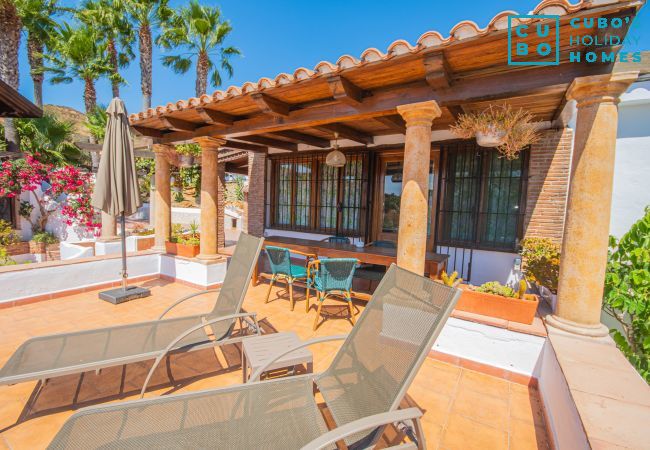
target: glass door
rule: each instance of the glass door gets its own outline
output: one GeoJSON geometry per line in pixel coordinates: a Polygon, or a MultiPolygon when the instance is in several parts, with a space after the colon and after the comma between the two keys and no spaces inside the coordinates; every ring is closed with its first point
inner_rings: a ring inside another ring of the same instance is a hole
{"type": "MultiPolygon", "coordinates": [[[[403,155],[396,156],[380,156],[378,168],[376,205],[375,210],[375,225],[374,240],[389,241],[397,242],[401,199],[403,184],[403,155]]],[[[427,236],[427,249],[433,249],[433,225],[435,218],[434,203],[436,198],[437,184],[436,176],[439,153],[433,151],[430,163],[429,182],[427,236]]]]}

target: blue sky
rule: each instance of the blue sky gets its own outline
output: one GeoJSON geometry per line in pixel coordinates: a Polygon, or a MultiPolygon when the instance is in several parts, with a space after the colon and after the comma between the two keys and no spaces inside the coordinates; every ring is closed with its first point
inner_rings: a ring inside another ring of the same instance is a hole
{"type": "MultiPolygon", "coordinates": [[[[220,4],[224,16],[232,22],[234,28],[229,43],[238,47],[244,56],[233,60],[235,72],[232,79],[225,78],[222,89],[232,85],[240,85],[247,81],[256,81],[262,76],[273,77],[281,72],[292,73],[296,68],[304,66],[311,69],[321,60],[336,61],[343,53],[358,57],[367,47],[376,47],[383,51],[396,39],[405,39],[413,44],[424,31],[437,30],[445,37],[454,24],[469,18],[483,28],[495,14],[503,10],[514,10],[523,14],[530,11],[539,0],[459,0],[455,1],[437,0],[412,0],[408,2],[359,0],[297,1],[280,0],[251,2],[232,0],[217,1],[205,0],[206,4],[220,4]]],[[[160,64],[161,53],[157,48],[154,52],[153,85],[153,106],[194,96],[194,74],[177,75],[160,64]]],[[[70,106],[83,111],[83,86],[78,82],[68,85],[51,85],[46,82],[44,89],[44,103],[70,106]]],[[[138,60],[122,73],[129,84],[122,87],[121,94],[130,112],[138,112],[141,104],[138,60]]],[[[638,38],[636,45],[625,50],[650,50],[650,10],[646,6],[637,17],[629,34],[638,38]]],[[[32,88],[23,38],[20,62],[20,92],[32,99],[32,88]]],[[[106,104],[110,101],[110,86],[105,79],[97,84],[98,102],[106,104]]],[[[185,2],[172,0],[172,5],[177,6],[185,2]]]]}

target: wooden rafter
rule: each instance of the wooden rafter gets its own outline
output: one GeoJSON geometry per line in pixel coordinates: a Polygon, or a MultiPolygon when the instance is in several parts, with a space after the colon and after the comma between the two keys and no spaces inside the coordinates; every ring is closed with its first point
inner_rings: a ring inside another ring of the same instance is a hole
{"type": "Polygon", "coordinates": [[[297,144],[293,143],[270,138],[262,136],[242,136],[236,138],[242,141],[254,143],[285,150],[294,151],[298,151],[297,144]]]}
{"type": "Polygon", "coordinates": [[[452,84],[452,72],[446,60],[444,53],[440,52],[437,52],[432,54],[428,55],[423,58],[423,62],[425,70],[425,78],[428,84],[434,89],[444,89],[449,88],[452,84]]]}
{"type": "Polygon", "coordinates": [[[193,132],[171,132],[161,139],[161,143],[185,140],[197,136],[215,135],[230,138],[302,128],[317,127],[344,121],[361,120],[395,114],[395,109],[398,105],[434,100],[442,107],[459,106],[470,103],[499,100],[520,96],[547,94],[554,95],[565,92],[569,84],[577,77],[610,73],[613,68],[609,64],[564,64],[559,67],[555,66],[538,67],[459,80],[450,88],[435,90],[423,80],[376,90],[359,105],[355,107],[341,102],[308,106],[297,108],[280,121],[267,115],[262,115],[236,121],[230,126],[224,127],[211,125],[199,128],[193,132]]]}
{"type": "Polygon", "coordinates": [[[356,129],[350,127],[339,123],[329,124],[316,127],[322,131],[332,133],[338,133],[339,137],[342,138],[347,139],[364,144],[372,144],[374,140],[373,136],[356,129]]]}
{"type": "Polygon", "coordinates": [[[319,137],[291,130],[287,130],[285,131],[279,131],[271,134],[277,136],[282,137],[292,142],[297,143],[302,143],[310,145],[321,148],[326,148],[330,146],[330,141],[319,137]]]}
{"type": "Polygon", "coordinates": [[[285,117],[289,115],[290,105],[263,93],[254,93],[250,95],[262,112],[266,114],[278,117],[285,117]]]}
{"type": "Polygon", "coordinates": [[[201,124],[198,124],[184,120],[170,117],[160,117],[161,120],[166,128],[176,131],[193,131],[201,124]]]}
{"type": "Polygon", "coordinates": [[[361,104],[365,95],[367,95],[364,90],[354,84],[345,78],[339,75],[332,76],[327,79],[330,90],[333,98],[349,105],[355,106],[361,104]]]}
{"type": "Polygon", "coordinates": [[[223,148],[233,149],[238,150],[244,150],[253,152],[258,153],[268,153],[268,147],[261,145],[251,144],[251,143],[235,141],[231,140],[227,140],[223,148]]]}
{"type": "Polygon", "coordinates": [[[235,119],[235,117],[229,114],[219,111],[212,109],[200,108],[196,108],[197,113],[200,115],[203,120],[210,124],[221,125],[232,125],[235,119]]]}
{"type": "Polygon", "coordinates": [[[397,115],[391,116],[379,116],[374,118],[374,120],[389,128],[393,131],[403,134],[406,132],[406,126],[404,121],[401,117],[397,115]]]}
{"type": "Polygon", "coordinates": [[[136,125],[131,127],[133,128],[132,129],[144,136],[155,138],[161,138],[163,137],[165,133],[161,130],[160,130],[144,127],[136,125]]]}

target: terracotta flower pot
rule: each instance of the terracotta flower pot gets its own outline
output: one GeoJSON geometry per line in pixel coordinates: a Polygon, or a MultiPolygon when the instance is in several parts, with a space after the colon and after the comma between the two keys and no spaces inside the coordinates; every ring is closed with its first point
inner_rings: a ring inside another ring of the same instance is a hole
{"type": "Polygon", "coordinates": [[[525,324],[532,324],[539,302],[539,298],[533,294],[526,294],[524,299],[505,297],[492,294],[479,292],[471,290],[465,285],[461,285],[462,293],[455,309],[459,310],[502,319],[525,324]]]}
{"type": "Polygon", "coordinates": [[[167,253],[183,257],[192,258],[196,257],[199,253],[200,249],[200,245],[191,245],[178,243],[174,243],[167,241],[165,244],[166,251],[167,253]]]}

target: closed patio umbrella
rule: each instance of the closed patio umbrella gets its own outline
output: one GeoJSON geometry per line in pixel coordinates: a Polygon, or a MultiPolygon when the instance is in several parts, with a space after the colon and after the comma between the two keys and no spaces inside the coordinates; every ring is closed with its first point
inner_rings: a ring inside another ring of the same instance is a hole
{"type": "Polygon", "coordinates": [[[108,117],[102,152],[92,199],[91,205],[112,216],[120,216],[122,248],[122,287],[100,293],[100,298],[116,304],[133,299],[149,295],[149,290],[137,287],[127,287],[126,244],[125,216],[135,213],[141,204],[135,165],[134,153],[126,109],[122,100],[114,97],[107,110],[108,117]]]}

